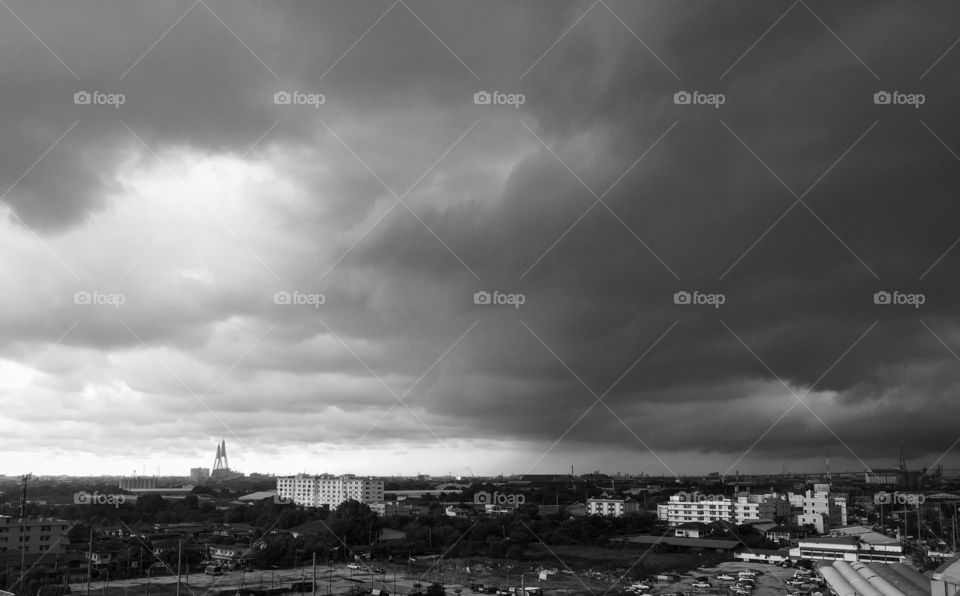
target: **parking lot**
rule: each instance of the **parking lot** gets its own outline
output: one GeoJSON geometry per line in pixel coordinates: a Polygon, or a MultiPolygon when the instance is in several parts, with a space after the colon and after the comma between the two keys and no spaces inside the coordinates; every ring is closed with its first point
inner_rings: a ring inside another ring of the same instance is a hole
{"type": "Polygon", "coordinates": [[[731,592],[730,588],[736,581],[726,581],[717,579],[718,575],[725,574],[736,578],[740,571],[749,570],[759,572],[753,579],[756,583],[755,588],[750,592],[750,596],[785,596],[792,588],[783,582],[792,577],[797,570],[793,568],[782,568],[772,564],[738,562],[724,562],[717,566],[700,568],[680,575],[680,581],[665,583],[654,583],[644,593],[656,596],[681,593],[686,596],[695,595],[706,595],[730,596],[731,592]],[[699,577],[706,577],[710,587],[692,587],[699,577]]]}

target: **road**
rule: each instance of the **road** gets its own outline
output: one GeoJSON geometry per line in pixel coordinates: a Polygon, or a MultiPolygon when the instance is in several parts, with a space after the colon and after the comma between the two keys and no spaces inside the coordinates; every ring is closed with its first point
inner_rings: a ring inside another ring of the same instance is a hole
{"type": "MultiPolygon", "coordinates": [[[[428,579],[419,580],[416,575],[406,576],[407,567],[393,566],[385,569],[385,573],[379,574],[350,569],[341,565],[317,565],[316,574],[317,591],[325,593],[343,593],[355,584],[364,587],[385,589],[390,592],[404,594],[411,590],[418,581],[424,585],[431,583],[428,579]]],[[[293,582],[310,581],[313,568],[309,565],[297,568],[268,570],[259,569],[252,572],[228,571],[217,577],[196,572],[181,577],[184,585],[203,590],[223,590],[240,588],[265,589],[287,585],[293,582]]],[[[119,588],[152,585],[176,585],[177,575],[163,575],[149,578],[136,578],[100,581],[91,581],[89,592],[103,591],[105,583],[107,588],[119,588]]],[[[74,593],[85,593],[88,589],[86,582],[69,584],[74,593]]],[[[446,583],[449,592],[463,587],[456,584],[446,583]]]]}

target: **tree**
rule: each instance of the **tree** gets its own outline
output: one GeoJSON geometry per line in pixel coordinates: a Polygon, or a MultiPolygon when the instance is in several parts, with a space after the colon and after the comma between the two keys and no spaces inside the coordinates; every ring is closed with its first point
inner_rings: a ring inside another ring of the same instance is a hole
{"type": "Polygon", "coordinates": [[[370,544],[380,537],[381,525],[380,520],[376,513],[372,511],[368,505],[352,500],[341,503],[330,516],[328,524],[330,528],[337,536],[342,537],[347,544],[370,544]]]}
{"type": "Polygon", "coordinates": [[[428,586],[426,592],[426,596],[445,596],[445,590],[443,584],[433,583],[428,586]]]}

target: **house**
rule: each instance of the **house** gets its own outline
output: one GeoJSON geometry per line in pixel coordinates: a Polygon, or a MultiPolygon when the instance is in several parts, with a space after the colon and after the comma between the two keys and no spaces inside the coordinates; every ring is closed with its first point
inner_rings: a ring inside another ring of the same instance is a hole
{"type": "Polygon", "coordinates": [[[474,514],[473,510],[463,507],[454,505],[450,505],[445,508],[445,515],[449,517],[465,518],[470,516],[474,514]]]}
{"type": "Polygon", "coordinates": [[[689,522],[678,525],[674,529],[674,536],[678,537],[693,538],[704,538],[712,534],[712,528],[707,524],[700,522],[689,522]]]}
{"type": "Polygon", "coordinates": [[[377,538],[377,542],[388,542],[404,540],[408,534],[402,531],[389,528],[382,528],[379,537],[377,538]]]}
{"type": "Polygon", "coordinates": [[[233,569],[239,566],[253,565],[253,551],[249,546],[240,544],[227,546],[225,545],[209,545],[207,552],[208,558],[229,569],[233,569]]]}
{"type": "Polygon", "coordinates": [[[716,536],[725,536],[737,532],[737,525],[733,522],[725,520],[716,520],[708,524],[712,532],[716,536]]]}
{"type": "Polygon", "coordinates": [[[257,533],[257,529],[253,525],[239,523],[233,524],[228,523],[217,526],[213,531],[213,536],[228,538],[237,542],[246,541],[254,537],[257,533]]]}
{"type": "Polygon", "coordinates": [[[772,541],[779,542],[788,542],[801,539],[806,538],[808,533],[806,529],[800,526],[792,525],[777,525],[768,529],[764,532],[765,538],[772,541]]]}

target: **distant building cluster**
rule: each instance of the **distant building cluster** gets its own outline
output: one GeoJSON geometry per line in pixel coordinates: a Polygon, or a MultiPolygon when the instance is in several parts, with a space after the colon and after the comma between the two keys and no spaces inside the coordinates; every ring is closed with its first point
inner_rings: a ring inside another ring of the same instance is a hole
{"type": "Polygon", "coordinates": [[[370,505],[384,502],[384,480],[357,477],[352,475],[337,476],[333,475],[307,475],[299,474],[295,476],[277,478],[277,497],[288,500],[298,505],[309,507],[321,507],[326,506],[332,509],[349,500],[353,500],[370,505]]]}
{"type": "Polygon", "coordinates": [[[143,489],[153,489],[157,488],[157,478],[152,476],[142,476],[138,477],[120,478],[118,486],[121,490],[127,490],[129,491],[143,489]]]}

